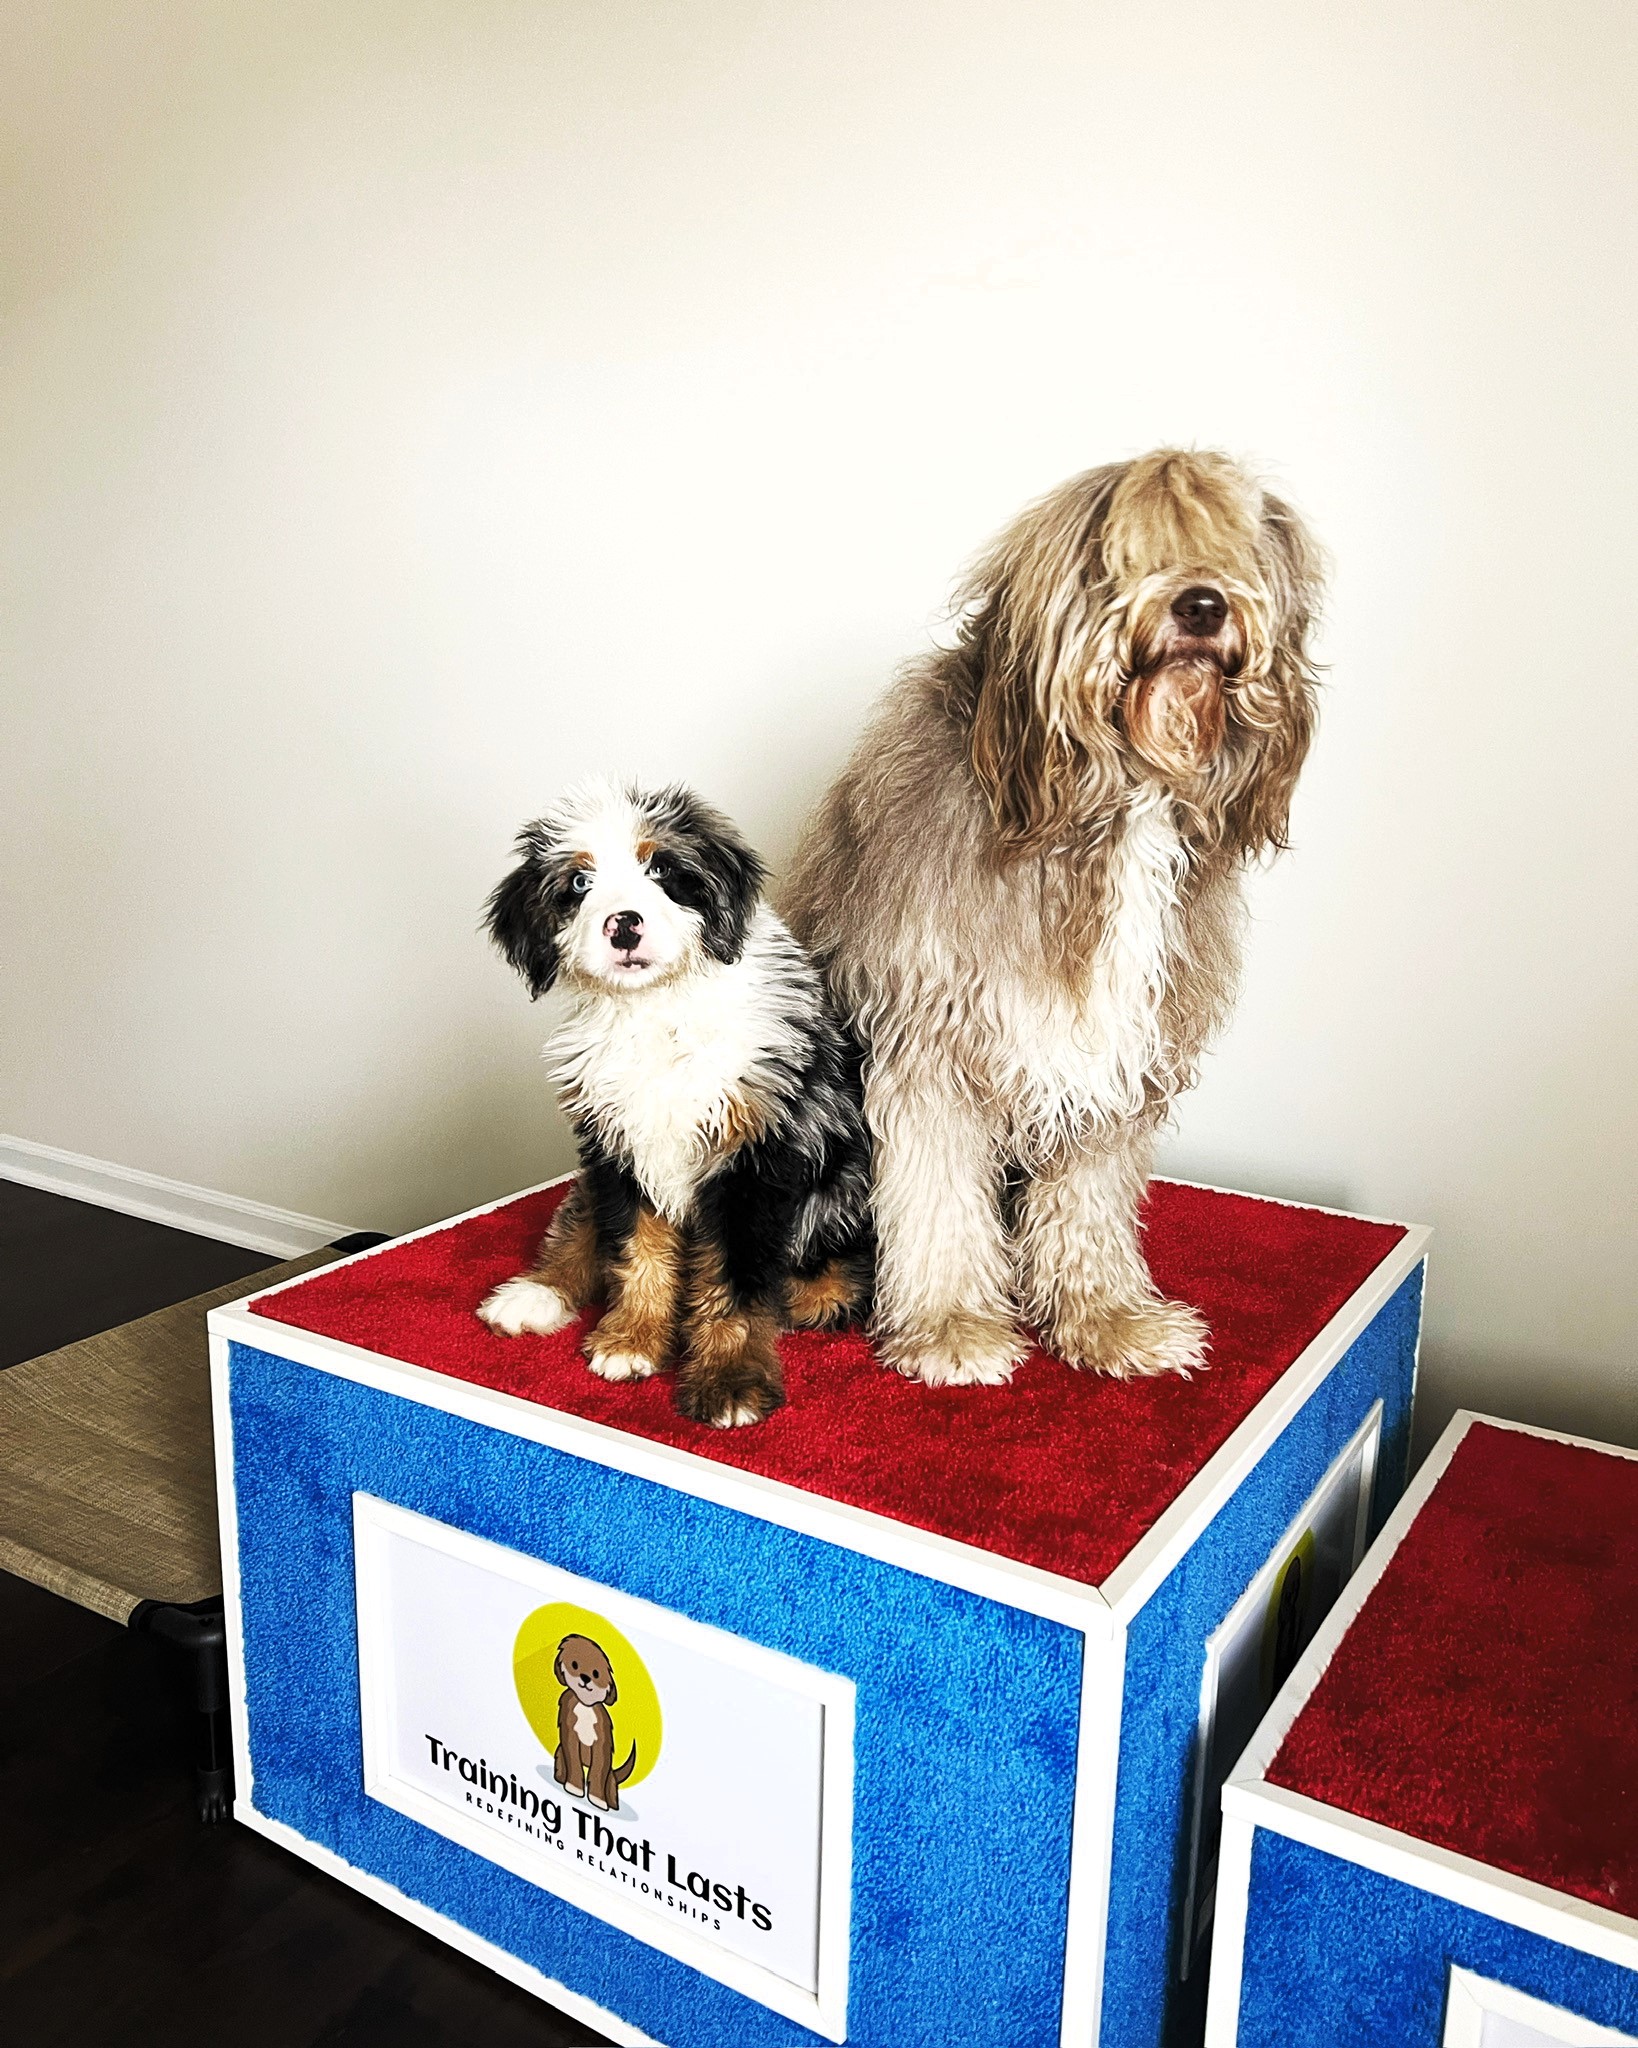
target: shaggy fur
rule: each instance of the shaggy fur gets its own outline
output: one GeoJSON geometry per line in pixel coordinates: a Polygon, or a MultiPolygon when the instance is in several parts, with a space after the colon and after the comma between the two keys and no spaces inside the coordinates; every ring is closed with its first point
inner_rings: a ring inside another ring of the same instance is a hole
{"type": "Polygon", "coordinates": [[[861,1111],[858,1051],[835,1018],[813,965],[761,897],[763,867],[727,820],[678,787],[649,795],[594,782],[519,835],[519,867],[493,892],[488,929],[537,997],[560,979],[570,991],[570,1015],[547,1049],[580,1148],[580,1179],[555,1216],[531,1273],[498,1286],[478,1313],[503,1334],[558,1330],[597,1300],[608,1308],[586,1341],[591,1370],[612,1381],[649,1376],[682,1348],[677,1400],[682,1413],[719,1427],[758,1421],[784,1399],[776,1339],[782,1327],[839,1323],[865,1306],[870,1272],[869,1153],[861,1111]]]}
{"type": "Polygon", "coordinates": [[[876,1155],[877,1336],[887,1362],[932,1384],[1005,1381],[1022,1355],[1020,1311],[1067,1360],[1116,1375],[1192,1369],[1205,1355],[1206,1330],[1192,1311],[1155,1293],[1138,1245],[1135,1222],[1158,1126],[1231,1006],[1237,973],[1241,868],[1285,840],[1289,800],[1311,737],[1315,676],[1305,647],[1321,587],[1318,552],[1293,512],[1225,456],[1164,451],[1078,475],[1025,512],[976,564],[966,585],[956,644],[912,666],[897,683],[806,833],[783,905],[865,1048],[866,1110],[876,1155]]]}

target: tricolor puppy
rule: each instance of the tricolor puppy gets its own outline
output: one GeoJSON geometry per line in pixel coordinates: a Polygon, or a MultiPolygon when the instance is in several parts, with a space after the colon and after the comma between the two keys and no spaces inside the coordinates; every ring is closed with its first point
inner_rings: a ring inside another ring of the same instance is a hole
{"type": "Polygon", "coordinates": [[[863,1309],[870,1279],[869,1156],[862,1115],[857,1052],[829,1006],[815,968],[762,897],[763,866],[728,821],[679,786],[650,794],[597,781],[578,789],[518,836],[519,865],[492,894],[487,929],[536,997],[560,981],[570,994],[569,1016],[546,1050],[581,1151],[578,1183],[555,1215],[531,1272],[495,1288],[478,1313],[501,1333],[554,1332],[596,1300],[608,1306],[585,1342],[591,1370],[612,1381],[651,1376],[680,1350],[677,1406],[688,1417],[722,1427],[762,1420],[784,1399],[776,1339],[781,1328],[836,1323],[863,1309]]]}

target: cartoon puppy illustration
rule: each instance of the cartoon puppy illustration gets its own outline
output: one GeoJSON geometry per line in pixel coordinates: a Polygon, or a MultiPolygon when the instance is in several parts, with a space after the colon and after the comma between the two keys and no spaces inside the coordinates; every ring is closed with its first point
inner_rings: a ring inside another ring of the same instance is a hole
{"type": "Polygon", "coordinates": [[[609,1707],[619,1698],[609,1658],[598,1644],[583,1635],[571,1634],[561,1640],[554,1663],[554,1673],[564,1685],[558,1707],[558,1744],[553,1757],[555,1778],[571,1796],[589,1798],[591,1805],[610,1811],[619,1811],[619,1787],[630,1777],[636,1762],[636,1745],[634,1741],[622,1766],[614,1767],[614,1732],[609,1707]]]}

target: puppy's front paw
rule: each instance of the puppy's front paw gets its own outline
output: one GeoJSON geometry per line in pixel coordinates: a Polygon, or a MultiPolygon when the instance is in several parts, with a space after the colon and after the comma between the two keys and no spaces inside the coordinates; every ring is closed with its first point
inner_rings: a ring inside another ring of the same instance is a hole
{"type": "Polygon", "coordinates": [[[587,1361],[591,1372],[608,1381],[617,1382],[644,1379],[654,1375],[660,1368],[657,1360],[639,1353],[612,1349],[604,1350],[593,1349],[588,1354],[587,1361]]]}
{"type": "Polygon", "coordinates": [[[555,1289],[525,1276],[503,1283],[492,1291],[479,1306],[477,1315],[498,1333],[514,1336],[525,1333],[550,1334],[562,1329],[575,1320],[578,1311],[555,1289]]]}
{"type": "Polygon", "coordinates": [[[1062,1317],[1043,1334],[1048,1348],[1068,1363],[1121,1379],[1171,1373],[1187,1377],[1205,1365],[1210,1333],[1203,1319],[1185,1304],[1157,1297],[1137,1303],[1113,1304],[1071,1321],[1062,1317]]]}
{"type": "Polygon", "coordinates": [[[717,1428],[744,1427],[767,1419],[786,1399],[778,1371],[771,1372],[759,1359],[719,1363],[709,1368],[685,1367],[679,1378],[676,1400],[678,1411],[689,1419],[717,1428]]]}
{"type": "Polygon", "coordinates": [[[883,1361],[903,1375],[933,1387],[1006,1384],[1029,1351],[1028,1342],[1008,1323],[969,1312],[950,1316],[933,1328],[884,1333],[877,1342],[883,1361]]]}

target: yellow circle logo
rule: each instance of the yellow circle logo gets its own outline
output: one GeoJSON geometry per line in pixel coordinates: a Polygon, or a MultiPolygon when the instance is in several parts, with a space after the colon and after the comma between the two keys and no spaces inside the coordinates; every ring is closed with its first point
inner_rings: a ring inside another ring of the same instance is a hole
{"type": "Polygon", "coordinates": [[[619,1788],[637,1785],[655,1768],[663,1742],[663,1721],[658,1695],[648,1670],[628,1639],[606,1617],[572,1603],[556,1602],[535,1609],[520,1626],[513,1652],[514,1681],[520,1706],[535,1736],[554,1758],[558,1782],[598,1804],[617,1809],[619,1788]]]}

